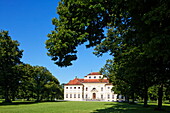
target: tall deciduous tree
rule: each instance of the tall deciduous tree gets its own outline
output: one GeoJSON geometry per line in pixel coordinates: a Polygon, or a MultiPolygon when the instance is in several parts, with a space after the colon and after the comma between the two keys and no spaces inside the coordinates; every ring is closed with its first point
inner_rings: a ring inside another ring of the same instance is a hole
{"type": "Polygon", "coordinates": [[[19,98],[23,98],[28,100],[29,101],[32,96],[32,99],[34,94],[33,79],[34,67],[29,64],[21,64],[20,66],[19,64],[19,69],[22,76],[21,80],[20,80],[19,95],[18,94],[19,98]]]}
{"type": "Polygon", "coordinates": [[[12,91],[14,85],[17,85],[17,82],[20,82],[16,79],[20,78],[18,74],[16,74],[15,67],[17,64],[21,63],[20,58],[22,57],[22,53],[23,51],[18,48],[19,44],[17,41],[11,39],[11,37],[9,36],[7,31],[1,31],[0,34],[0,82],[1,80],[0,85],[2,88],[4,93],[5,101],[6,102],[11,102],[10,97],[10,91],[12,91]]]}
{"type": "MultiPolygon", "coordinates": [[[[109,51],[111,55],[113,55],[116,62],[118,61],[118,65],[123,66],[125,70],[127,66],[131,66],[124,71],[134,78],[139,74],[140,77],[139,72],[144,72],[143,78],[148,78],[153,77],[153,79],[159,87],[158,93],[159,97],[158,101],[158,108],[161,109],[162,103],[162,90],[165,84],[170,78],[169,74],[170,50],[170,41],[169,26],[170,15],[169,17],[170,9],[170,0],[89,0],[91,1],[83,0],[61,0],[57,9],[58,9],[59,19],[55,18],[52,20],[54,25],[56,26],[54,31],[50,34],[48,34],[49,39],[46,42],[46,48],[49,50],[48,55],[52,57],[56,64],[62,67],[72,65],[71,61],[78,59],[76,55],[77,52],[76,47],[86,42],[90,42],[85,46],[88,47],[96,46],[96,50],[95,55],[100,56],[104,53],[109,51]],[[123,59],[126,55],[130,58],[128,59],[123,59]],[[105,35],[105,31],[109,31],[107,35],[105,35]],[[137,66],[137,60],[141,62],[137,66]],[[132,71],[134,76],[132,76],[132,71]]],[[[145,93],[147,93],[147,89],[151,84],[147,84],[150,79],[143,79],[146,84],[144,84],[145,89],[145,93]]]]}
{"type": "Polygon", "coordinates": [[[19,84],[20,84],[19,91],[20,91],[18,96],[25,99],[30,100],[30,98],[36,98],[36,101],[41,101],[43,99],[47,99],[45,98],[51,97],[51,101],[56,95],[60,95],[59,81],[51,74],[47,68],[40,66],[32,66],[28,64],[21,64],[23,65],[19,65],[19,69],[22,76],[22,77],[19,84]]]}
{"type": "MultiPolygon", "coordinates": [[[[48,86],[49,86],[50,83],[53,83],[53,87],[48,87],[50,88],[52,88],[56,90],[59,88],[55,86],[59,85],[59,81],[48,71],[50,70],[47,70],[47,68],[40,66],[34,66],[34,70],[32,78],[33,78],[32,85],[33,83],[34,93],[35,91],[37,101],[41,101],[43,98],[43,96],[47,87],[48,86]]],[[[60,93],[58,92],[56,91],[56,93],[60,93]]]]}

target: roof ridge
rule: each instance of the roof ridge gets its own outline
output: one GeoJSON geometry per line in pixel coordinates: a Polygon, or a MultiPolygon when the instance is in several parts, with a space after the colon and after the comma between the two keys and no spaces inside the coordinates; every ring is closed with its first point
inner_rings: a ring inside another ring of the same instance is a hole
{"type": "Polygon", "coordinates": [[[92,72],[87,75],[103,75],[99,72],[92,72]]]}

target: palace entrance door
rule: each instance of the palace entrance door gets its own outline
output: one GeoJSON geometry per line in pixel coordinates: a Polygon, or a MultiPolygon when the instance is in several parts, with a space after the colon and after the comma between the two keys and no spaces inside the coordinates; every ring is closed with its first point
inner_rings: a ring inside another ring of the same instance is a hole
{"type": "Polygon", "coordinates": [[[92,95],[94,101],[96,98],[96,93],[93,93],[93,97],[92,95]]]}

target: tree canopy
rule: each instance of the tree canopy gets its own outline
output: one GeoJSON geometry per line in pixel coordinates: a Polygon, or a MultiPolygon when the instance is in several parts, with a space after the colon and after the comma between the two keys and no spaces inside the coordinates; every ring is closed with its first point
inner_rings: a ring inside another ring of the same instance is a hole
{"type": "Polygon", "coordinates": [[[114,56],[113,64],[111,68],[115,68],[112,77],[115,75],[122,81],[132,85],[130,86],[138,86],[145,91],[145,102],[147,102],[147,93],[149,87],[156,84],[159,85],[159,95],[159,99],[158,107],[161,108],[161,102],[162,94],[161,94],[163,86],[168,83],[170,78],[169,74],[170,50],[170,35],[169,31],[170,27],[169,22],[170,18],[169,14],[170,14],[170,0],[88,0],[61,0],[57,9],[57,13],[59,14],[59,18],[54,18],[52,21],[55,26],[55,30],[48,34],[49,39],[46,42],[46,47],[48,51],[48,54],[55,62],[60,67],[72,65],[72,61],[77,59],[77,47],[82,44],[86,42],[86,48],[95,46],[95,50],[94,54],[98,56],[102,56],[102,54],[108,52],[114,56]],[[138,81],[142,80],[139,85],[134,81],[138,81]]]}
{"type": "Polygon", "coordinates": [[[12,87],[14,86],[18,87],[18,81],[17,79],[21,78],[21,77],[16,70],[15,66],[21,63],[20,58],[22,58],[22,54],[23,50],[21,50],[18,48],[19,44],[17,41],[11,39],[11,37],[9,36],[7,31],[1,31],[0,34],[0,81],[1,79],[0,86],[2,87],[6,102],[10,102],[9,94],[12,89],[17,89],[12,87]]]}
{"type": "Polygon", "coordinates": [[[0,92],[1,98],[4,98],[6,103],[13,101],[15,101],[16,98],[20,98],[30,100],[31,98],[35,98],[38,101],[45,99],[49,100],[49,96],[53,101],[56,98],[62,98],[62,89],[58,80],[51,74],[47,68],[40,66],[32,66],[28,64],[25,64],[19,60],[23,57],[22,56],[23,50],[20,50],[18,41],[12,40],[8,33],[8,31],[1,31],[0,34],[0,84],[0,92]]]}
{"type": "MultiPolygon", "coordinates": [[[[57,13],[59,14],[59,18],[53,18],[52,22],[55,26],[55,30],[50,34],[48,34],[49,39],[46,42],[46,48],[49,50],[48,55],[52,57],[56,64],[60,66],[68,66],[73,64],[70,62],[77,59],[76,53],[77,53],[76,47],[88,41],[87,47],[96,46],[97,44],[96,50],[97,50],[96,54],[100,55],[104,52],[110,51],[113,55],[119,48],[115,44],[121,46],[123,41],[133,44],[137,45],[142,44],[147,44],[144,46],[148,53],[152,52],[152,54],[157,55],[161,52],[153,51],[159,46],[153,46],[161,42],[157,40],[160,37],[167,39],[168,35],[168,31],[169,25],[168,26],[169,14],[169,0],[137,0],[139,1],[133,0],[130,1],[126,0],[92,0],[88,1],[84,0],[61,0],[57,9],[57,13]],[[105,35],[105,31],[109,32],[105,35]],[[151,47],[148,49],[146,48],[151,47]]],[[[163,49],[162,54],[165,54],[165,49],[170,49],[166,45],[161,48],[163,49]]]]}

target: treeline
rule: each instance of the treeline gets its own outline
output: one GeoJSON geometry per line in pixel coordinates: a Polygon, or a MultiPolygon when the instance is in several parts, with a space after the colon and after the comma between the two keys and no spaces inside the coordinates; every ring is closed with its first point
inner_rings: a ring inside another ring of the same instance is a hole
{"type": "Polygon", "coordinates": [[[0,98],[6,100],[3,102],[11,102],[16,100],[14,99],[19,99],[34,100],[38,101],[47,100],[51,100],[51,101],[55,99],[63,98],[63,90],[58,80],[50,73],[48,69],[42,66],[31,66],[30,64],[26,64],[22,62],[21,61],[23,50],[18,49],[19,44],[18,41],[12,40],[10,36],[8,35],[8,31],[1,31],[0,34],[0,98]]]}
{"type": "MultiPolygon", "coordinates": [[[[121,94],[125,96],[125,101],[131,103],[135,103],[135,101],[139,102],[143,102],[145,107],[149,106],[148,105],[148,101],[157,101],[158,103],[158,109],[161,109],[163,101],[169,101],[170,103],[170,80],[168,75],[162,75],[165,73],[158,74],[157,72],[153,72],[148,69],[143,65],[141,67],[140,61],[135,60],[130,62],[135,62],[139,65],[134,67],[135,66],[129,66],[132,65],[128,62],[123,62],[120,58],[118,62],[114,59],[112,60],[107,60],[107,62],[103,68],[101,69],[101,73],[102,73],[109,78],[109,79],[113,84],[114,85],[113,89],[117,94],[121,94]],[[125,63],[129,63],[127,64],[125,66],[125,63]]],[[[169,67],[165,67],[167,68],[165,69],[169,74],[169,67]]],[[[144,62],[142,63],[146,63],[148,62],[144,62]]]]}

